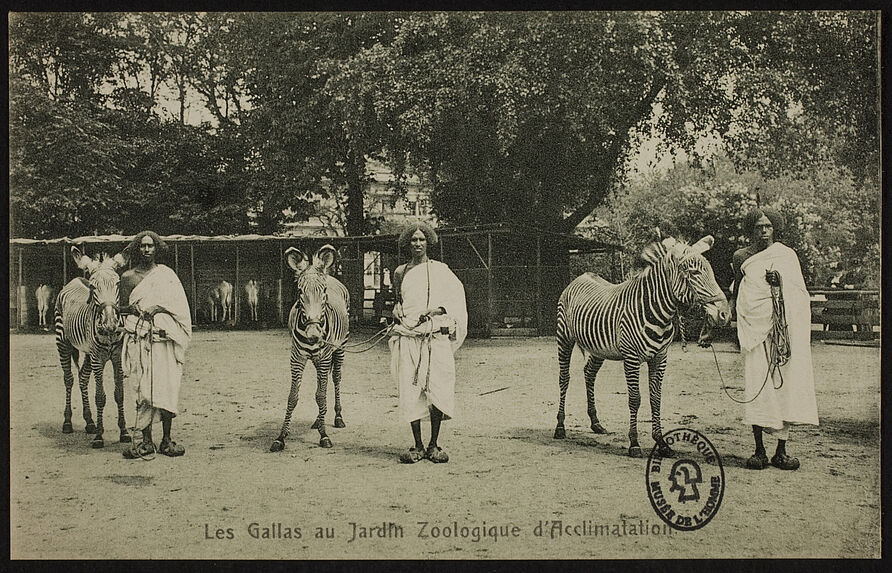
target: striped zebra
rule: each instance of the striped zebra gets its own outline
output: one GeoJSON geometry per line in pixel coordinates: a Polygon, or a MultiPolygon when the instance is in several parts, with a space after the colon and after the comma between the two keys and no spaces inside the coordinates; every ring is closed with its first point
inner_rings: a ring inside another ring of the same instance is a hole
{"type": "Polygon", "coordinates": [[[691,246],[671,238],[647,245],[641,257],[648,264],[638,275],[616,286],[595,274],[587,273],[573,280],[563,292],[558,303],[557,323],[560,399],[554,438],[565,438],[564,417],[565,398],[569,382],[569,366],[574,345],[578,345],[587,358],[584,368],[588,407],[592,430],[596,433],[607,433],[597,418],[594,395],[595,378],[604,360],[622,360],[627,384],[630,416],[629,455],[635,457],[641,456],[637,427],[637,414],[641,399],[639,392],[639,372],[642,361],[648,364],[649,391],[652,417],[652,434],[663,457],[673,456],[673,452],[663,440],[660,419],[661,385],[666,363],[668,348],[674,333],[673,320],[680,306],[703,305],[712,323],[725,325],[731,316],[727,299],[715,280],[711,266],[702,254],[713,245],[713,237],[707,236],[691,246]]]}
{"type": "Polygon", "coordinates": [[[343,284],[328,273],[335,261],[337,251],[330,245],[325,245],[318,250],[311,261],[300,249],[292,247],[285,251],[287,263],[295,273],[298,297],[289,314],[289,330],[291,334],[291,387],[284,422],[280,433],[269,449],[274,452],[284,450],[292,413],[298,401],[298,393],[302,376],[307,360],[312,360],[317,374],[317,385],[316,398],[319,414],[312,427],[319,430],[321,447],[333,447],[330,438],[326,435],[324,421],[327,410],[326,399],[329,370],[334,384],[335,404],[334,426],[339,428],[346,427],[342,417],[339,391],[344,354],[343,345],[349,335],[349,293],[343,284]]]}
{"type": "Polygon", "coordinates": [[[121,443],[131,442],[130,437],[126,430],[123,401],[123,372],[121,360],[122,336],[118,326],[119,269],[128,263],[121,254],[94,259],[84,254],[76,247],[72,247],[71,252],[77,266],[88,274],[89,279],[75,278],[63,287],[57,298],[54,313],[56,344],[63,372],[66,396],[62,433],[72,433],[71,393],[74,381],[71,365],[72,358],[77,365],[86,433],[94,434],[92,448],[103,448],[103,411],[106,401],[103,380],[103,371],[106,363],[111,359],[115,384],[114,397],[118,407],[118,422],[121,443]],[[88,397],[88,384],[91,370],[95,380],[95,395],[98,424],[94,423],[88,397]]]}

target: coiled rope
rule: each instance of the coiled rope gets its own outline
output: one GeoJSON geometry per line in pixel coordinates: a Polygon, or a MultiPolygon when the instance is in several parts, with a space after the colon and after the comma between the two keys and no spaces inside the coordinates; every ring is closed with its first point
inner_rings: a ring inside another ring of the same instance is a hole
{"type": "Polygon", "coordinates": [[[768,366],[765,378],[758,392],[751,398],[747,400],[740,400],[731,395],[723,379],[714,347],[710,343],[722,388],[726,395],[735,402],[743,404],[752,402],[761,394],[775,370],[779,375],[779,382],[773,384],[774,390],[778,390],[784,385],[783,374],[780,368],[788,362],[792,354],[788,326],[786,319],[785,307],[782,289],[782,282],[778,273],[778,284],[770,286],[772,301],[772,324],[766,339],[762,344],[768,366]]]}

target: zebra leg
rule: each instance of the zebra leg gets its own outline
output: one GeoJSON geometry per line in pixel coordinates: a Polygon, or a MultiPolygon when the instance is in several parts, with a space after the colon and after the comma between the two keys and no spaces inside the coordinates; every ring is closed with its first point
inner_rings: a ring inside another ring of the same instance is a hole
{"type": "Polygon", "coordinates": [[[554,439],[562,439],[566,438],[566,433],[564,425],[565,415],[565,399],[569,383],[570,375],[569,371],[571,358],[574,343],[561,336],[559,330],[558,337],[559,386],[560,396],[557,417],[557,423],[554,435],[554,439]]]}
{"type": "Polygon", "coordinates": [[[325,358],[313,361],[317,372],[317,389],[315,398],[319,411],[318,417],[312,428],[319,430],[320,438],[319,445],[324,448],[328,448],[332,447],[332,443],[330,439],[326,434],[324,421],[327,410],[327,384],[332,361],[332,356],[330,355],[325,358]]]}
{"type": "Polygon", "coordinates": [[[91,362],[95,384],[95,394],[97,421],[96,428],[91,446],[96,449],[104,447],[103,432],[104,432],[103,421],[103,413],[106,402],[106,396],[104,388],[103,372],[107,357],[98,352],[91,355],[91,362]]]}
{"type": "Polygon", "coordinates": [[[332,379],[334,387],[335,403],[335,413],[334,426],[338,428],[344,428],[345,424],[342,415],[342,411],[340,397],[341,370],[344,359],[345,353],[343,349],[340,348],[334,351],[332,363],[332,379]]]}
{"type": "Polygon", "coordinates": [[[91,434],[96,433],[96,426],[93,419],[91,408],[89,403],[88,386],[92,368],[92,356],[88,354],[84,356],[82,368],[81,366],[79,373],[79,383],[83,406],[83,417],[86,423],[85,432],[91,434]]]}
{"type": "Polygon", "coordinates": [[[597,374],[604,361],[604,360],[595,356],[590,356],[584,368],[584,374],[586,386],[588,410],[588,414],[590,418],[592,431],[597,434],[605,434],[609,432],[601,425],[598,419],[596,409],[594,391],[594,386],[597,374]]]}
{"type": "Polygon", "coordinates": [[[661,385],[667,361],[666,352],[659,354],[648,363],[649,381],[649,392],[652,417],[652,435],[657,445],[659,454],[665,458],[674,457],[674,452],[664,441],[661,428],[661,385]]]}
{"type": "Polygon", "coordinates": [[[292,349],[291,362],[291,388],[288,400],[284,422],[279,435],[269,448],[271,452],[283,451],[285,445],[284,441],[288,434],[293,411],[298,401],[298,396],[301,379],[306,363],[306,358],[292,349]]]}
{"type": "Polygon", "coordinates": [[[95,448],[101,448],[105,446],[105,442],[102,438],[102,433],[105,431],[102,425],[102,413],[105,409],[105,383],[103,379],[103,372],[107,358],[99,353],[91,354],[92,359],[91,363],[93,368],[93,379],[96,384],[96,432],[93,436],[93,443],[89,444],[95,448]]]}
{"type": "Polygon", "coordinates": [[[639,380],[640,360],[634,358],[624,358],[623,362],[625,375],[627,383],[628,398],[630,415],[630,427],[629,432],[630,446],[628,452],[629,457],[641,457],[641,449],[638,441],[637,420],[637,415],[641,400],[639,389],[639,380]]]}
{"type": "Polygon", "coordinates": [[[131,437],[126,428],[124,409],[124,375],[122,365],[122,341],[112,344],[111,359],[113,368],[114,384],[114,398],[117,405],[117,409],[119,433],[119,443],[131,443],[131,437]]]}
{"type": "Polygon", "coordinates": [[[72,359],[73,347],[62,340],[57,335],[57,349],[63,373],[63,377],[66,393],[62,432],[66,434],[73,432],[72,418],[71,397],[72,390],[74,383],[71,364],[72,359]]]}

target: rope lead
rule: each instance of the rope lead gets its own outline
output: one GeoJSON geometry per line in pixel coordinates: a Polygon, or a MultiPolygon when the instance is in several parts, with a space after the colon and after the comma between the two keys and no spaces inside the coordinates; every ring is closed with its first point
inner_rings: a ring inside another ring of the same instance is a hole
{"type": "Polygon", "coordinates": [[[770,286],[772,301],[772,324],[767,338],[762,345],[765,353],[767,365],[766,376],[758,392],[750,400],[739,400],[733,397],[728,390],[723,379],[714,347],[710,343],[723,391],[735,402],[744,404],[754,401],[761,393],[775,370],[779,373],[779,383],[773,386],[777,391],[784,385],[783,374],[780,368],[788,362],[792,354],[789,333],[785,313],[785,306],[780,275],[778,275],[779,284],[770,286]]]}

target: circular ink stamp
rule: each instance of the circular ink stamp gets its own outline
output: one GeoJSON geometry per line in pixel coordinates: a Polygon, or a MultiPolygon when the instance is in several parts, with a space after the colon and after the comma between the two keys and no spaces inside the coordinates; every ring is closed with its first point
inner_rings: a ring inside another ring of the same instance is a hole
{"type": "Polygon", "coordinates": [[[648,459],[646,473],[646,483],[648,498],[657,515],[667,524],[677,530],[690,531],[702,528],[716,515],[722,501],[725,487],[725,476],[722,462],[718,452],[711,442],[700,432],[687,428],[677,428],[663,434],[664,442],[677,451],[675,458],[664,458],[655,444],[648,459]]]}

